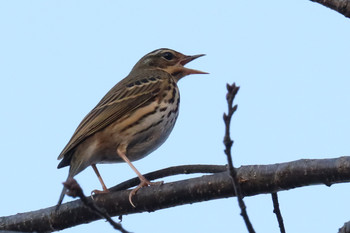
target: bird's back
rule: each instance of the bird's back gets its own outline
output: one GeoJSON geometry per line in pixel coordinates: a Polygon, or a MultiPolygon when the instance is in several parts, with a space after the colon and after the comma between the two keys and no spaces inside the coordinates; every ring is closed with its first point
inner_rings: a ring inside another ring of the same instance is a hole
{"type": "Polygon", "coordinates": [[[58,168],[64,167],[69,165],[72,157],[77,147],[85,140],[92,135],[116,121],[128,116],[143,105],[146,105],[157,97],[163,86],[165,80],[170,80],[171,76],[167,73],[161,70],[145,70],[142,72],[132,72],[125,78],[115,85],[86,116],[79,125],[68,143],[60,154],[58,158],[63,160],[58,164],[58,168]]]}

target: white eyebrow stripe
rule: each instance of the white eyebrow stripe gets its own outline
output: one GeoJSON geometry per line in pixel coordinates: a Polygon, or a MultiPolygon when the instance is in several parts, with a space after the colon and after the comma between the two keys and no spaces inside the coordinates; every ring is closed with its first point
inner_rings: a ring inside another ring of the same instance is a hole
{"type": "Polygon", "coordinates": [[[148,55],[153,55],[151,56],[158,54],[162,52],[169,51],[167,52],[171,52],[171,50],[163,48],[159,49],[158,49],[154,51],[149,53],[148,55]]]}

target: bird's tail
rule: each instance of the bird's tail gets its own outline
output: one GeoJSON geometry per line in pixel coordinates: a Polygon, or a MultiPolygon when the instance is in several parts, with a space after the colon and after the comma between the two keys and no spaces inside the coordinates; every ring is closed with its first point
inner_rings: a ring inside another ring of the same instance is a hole
{"type": "MultiPolygon", "coordinates": [[[[71,178],[72,178],[82,170],[86,167],[83,167],[82,169],[82,162],[78,163],[71,163],[70,165],[68,177],[67,176],[66,182],[71,178]]],[[[63,188],[58,202],[56,206],[56,211],[58,211],[67,192],[67,188],[66,188],[63,183],[63,188]]]]}
{"type": "MultiPolygon", "coordinates": [[[[64,186],[64,182],[63,184],[63,188],[62,191],[60,195],[60,197],[56,206],[55,212],[56,211],[58,211],[60,207],[67,192],[67,188],[64,186]]],[[[67,182],[69,178],[73,177],[70,171],[69,174],[66,180],[67,182]]]]}
{"type": "Polygon", "coordinates": [[[63,187],[59,200],[56,206],[55,212],[56,211],[58,211],[63,201],[65,195],[67,191],[67,188],[65,187],[63,187]]]}

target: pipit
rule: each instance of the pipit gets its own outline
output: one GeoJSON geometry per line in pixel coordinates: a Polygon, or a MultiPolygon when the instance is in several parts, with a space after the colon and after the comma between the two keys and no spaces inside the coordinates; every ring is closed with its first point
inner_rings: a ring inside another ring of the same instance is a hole
{"type": "MultiPolygon", "coordinates": [[[[130,192],[129,200],[132,205],[132,196],[142,187],[154,184],[149,181],[135,168],[131,162],[142,158],[154,151],[167,139],[173,128],[179,112],[180,97],[177,82],[185,76],[192,74],[207,74],[204,72],[184,67],[189,62],[205,54],[187,56],[173,50],[161,48],[147,54],[138,61],[131,71],[128,76],[115,85],[86,116],[77,128],[72,137],[57,159],[62,159],[57,168],[70,166],[68,179],[73,177],[89,166],[93,168],[102,186],[104,192],[109,192],[97,169],[96,164],[103,163],[126,162],[135,172],[140,180],[140,184],[130,192]]],[[[63,188],[57,207],[62,203],[67,188],[63,188]]]]}

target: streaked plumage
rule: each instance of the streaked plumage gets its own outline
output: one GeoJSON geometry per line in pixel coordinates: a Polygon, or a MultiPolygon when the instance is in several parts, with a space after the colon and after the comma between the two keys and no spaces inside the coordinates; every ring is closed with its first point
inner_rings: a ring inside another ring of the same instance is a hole
{"type": "MultiPolygon", "coordinates": [[[[96,163],[124,162],[130,163],[127,159],[134,161],[144,157],[159,147],[168,137],[174,126],[178,113],[180,99],[177,81],[188,74],[200,74],[205,72],[184,68],[185,64],[203,55],[187,56],[170,49],[158,49],[144,56],[134,67],[128,76],[115,85],[101,100],[89,114],[85,117],[76,130],[68,143],[57,159],[62,159],[57,168],[70,166],[68,178],[72,177],[91,165],[96,169],[96,163]]],[[[151,183],[136,171],[142,183],[133,193],[141,187],[151,183]]],[[[58,205],[62,202],[66,189],[63,189],[58,205]]],[[[100,180],[105,190],[105,186],[100,178],[100,180]]]]}

